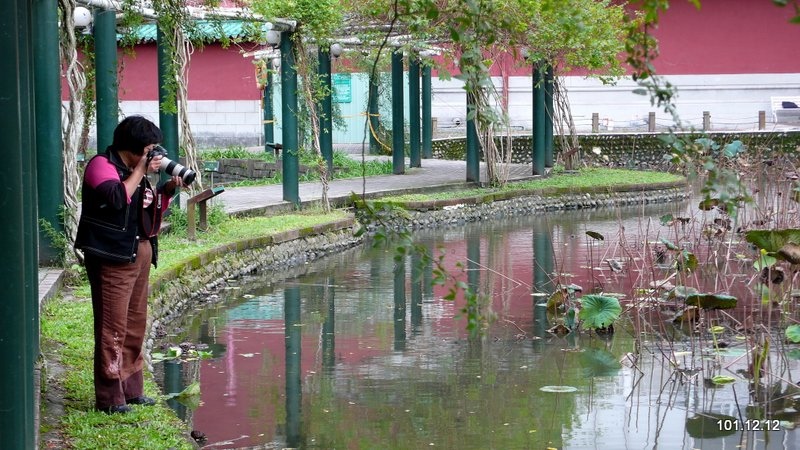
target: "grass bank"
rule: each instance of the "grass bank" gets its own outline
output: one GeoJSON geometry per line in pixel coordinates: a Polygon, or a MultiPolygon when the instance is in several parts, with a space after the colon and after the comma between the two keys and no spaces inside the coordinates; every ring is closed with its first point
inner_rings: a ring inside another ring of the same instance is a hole
{"type": "Polygon", "coordinates": [[[601,192],[615,189],[637,187],[647,188],[665,184],[685,182],[685,177],[671,173],[638,171],[624,169],[586,168],[575,172],[565,173],[558,173],[548,178],[522,181],[509,183],[502,187],[492,188],[477,188],[439,192],[408,194],[384,197],[380,200],[400,203],[409,202],[430,202],[444,200],[455,200],[502,193],[511,194],[528,195],[533,192],[556,195],[560,193],[588,191],[601,192]]]}

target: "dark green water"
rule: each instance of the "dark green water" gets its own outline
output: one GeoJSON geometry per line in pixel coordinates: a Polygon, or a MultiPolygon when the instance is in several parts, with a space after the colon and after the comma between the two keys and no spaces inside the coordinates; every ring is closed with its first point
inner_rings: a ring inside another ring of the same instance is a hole
{"type": "Polygon", "coordinates": [[[213,359],[166,364],[157,374],[168,392],[177,392],[192,381],[201,382],[201,405],[194,410],[170,401],[193,429],[207,434],[206,448],[489,449],[673,449],[798,448],[798,432],[785,429],[798,420],[796,394],[786,382],[799,366],[794,359],[772,368],[774,388],[781,390],[780,401],[769,404],[768,423],[746,420],[757,415],[749,396],[744,345],[731,324],[717,337],[731,343],[724,353],[711,352],[709,342],[646,311],[619,322],[613,335],[603,337],[586,333],[557,336],[547,332],[553,323],[542,303],[553,288],[552,273],[589,290],[630,294],[648,283],[634,256],[620,273],[612,272],[604,259],[623,256],[622,248],[639,248],[668,231],[657,223],[636,217],[657,217],[665,213],[686,214],[687,205],[664,205],[641,208],[552,214],[417,234],[420,242],[434,249],[444,249],[448,269],[491,297],[491,309],[497,318],[481,338],[470,339],[462,313],[463,300],[445,301],[446,287],[431,286],[431,267],[423,267],[412,256],[396,265],[393,250],[356,248],[284,273],[262,273],[242,279],[222,293],[223,303],[194,315],[171,341],[208,344],[213,359]],[[708,381],[712,375],[731,375],[736,382],[718,387],[708,381]],[[605,235],[602,242],[586,238],[587,229],[605,235]],[[625,356],[631,352],[640,354],[632,368],[625,356]],[[739,428],[779,428],[769,431],[735,430],[739,428]]]}

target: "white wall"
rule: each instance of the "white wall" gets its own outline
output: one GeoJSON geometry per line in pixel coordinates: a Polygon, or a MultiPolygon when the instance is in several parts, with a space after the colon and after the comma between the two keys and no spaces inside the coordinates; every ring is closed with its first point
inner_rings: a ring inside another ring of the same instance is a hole
{"type": "MultiPolygon", "coordinates": [[[[701,128],[704,110],[710,112],[711,128],[717,130],[748,130],[758,128],[758,110],[766,111],[768,130],[771,124],[770,96],[800,95],[800,73],[793,74],[697,75],[670,76],[666,79],[678,88],[676,100],[680,117],[685,125],[701,128]]],[[[604,85],[597,80],[580,77],[565,77],[562,81],[567,90],[573,119],[579,131],[590,131],[592,113],[599,113],[601,130],[610,127],[617,131],[630,130],[646,131],[646,120],[650,111],[656,112],[656,122],[659,128],[673,125],[671,118],[651,105],[649,97],[633,94],[636,84],[629,80],[621,80],[614,86],[604,85]]],[[[189,115],[192,129],[198,142],[203,146],[248,145],[261,145],[263,128],[260,101],[222,101],[189,101],[189,115]]],[[[432,115],[436,118],[440,130],[458,131],[462,128],[466,112],[464,93],[458,80],[444,81],[433,79],[432,115]],[[460,120],[461,125],[456,128],[454,120],[460,120]]],[[[509,82],[509,109],[513,126],[520,130],[530,130],[532,125],[532,102],[531,81],[530,77],[510,77],[509,82]]],[[[334,143],[360,143],[363,135],[363,116],[349,108],[343,108],[343,114],[349,115],[348,125],[355,129],[348,132],[336,131],[334,143]]],[[[158,122],[158,106],[156,101],[128,101],[121,104],[124,114],[142,114],[158,122]]],[[[365,101],[355,95],[360,79],[354,77],[354,103],[348,107],[360,108],[365,101]]],[[[275,112],[279,116],[281,99],[275,95],[275,112]]],[[[502,79],[495,78],[495,85],[501,90],[502,79]]],[[[276,140],[280,140],[280,127],[275,127],[276,140]]]]}
{"type": "MultiPolygon", "coordinates": [[[[704,110],[710,112],[712,129],[738,130],[758,128],[758,110],[766,111],[768,126],[771,121],[770,96],[800,95],[800,74],[791,74],[709,75],[686,75],[665,77],[667,81],[677,87],[676,103],[680,119],[684,124],[701,128],[704,110]]],[[[604,85],[598,80],[579,77],[563,77],[562,84],[567,90],[572,116],[578,131],[590,131],[592,113],[598,113],[602,125],[610,123],[617,129],[635,129],[646,130],[646,120],[649,112],[656,112],[656,122],[659,127],[673,126],[673,121],[666,113],[651,105],[648,97],[632,93],[638,86],[629,79],[619,81],[615,86],[604,85]]],[[[434,80],[433,115],[438,118],[439,127],[451,127],[455,118],[463,120],[465,113],[465,101],[461,85],[458,81],[445,82],[434,80]]],[[[509,109],[512,126],[528,130],[532,128],[532,94],[530,77],[510,77],[509,82],[509,109]]],[[[494,82],[498,89],[502,90],[502,79],[496,78],[494,82]]]]}

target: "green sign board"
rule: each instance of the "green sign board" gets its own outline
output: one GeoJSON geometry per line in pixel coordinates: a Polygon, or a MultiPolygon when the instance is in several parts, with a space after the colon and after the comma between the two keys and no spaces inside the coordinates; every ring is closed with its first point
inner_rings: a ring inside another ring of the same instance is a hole
{"type": "Polygon", "coordinates": [[[333,101],[337,103],[348,103],[352,102],[352,93],[351,74],[347,73],[342,74],[338,73],[332,75],[332,79],[333,101]]]}

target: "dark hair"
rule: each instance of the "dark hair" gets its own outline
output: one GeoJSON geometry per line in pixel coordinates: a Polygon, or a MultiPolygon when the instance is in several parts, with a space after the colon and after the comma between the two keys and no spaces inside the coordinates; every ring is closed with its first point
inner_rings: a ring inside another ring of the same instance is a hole
{"type": "Polygon", "coordinates": [[[120,122],[114,131],[112,146],[118,151],[128,151],[137,155],[143,155],[145,147],[152,144],[156,144],[161,142],[163,137],[160,129],[151,121],[141,116],[128,116],[120,122]]]}

